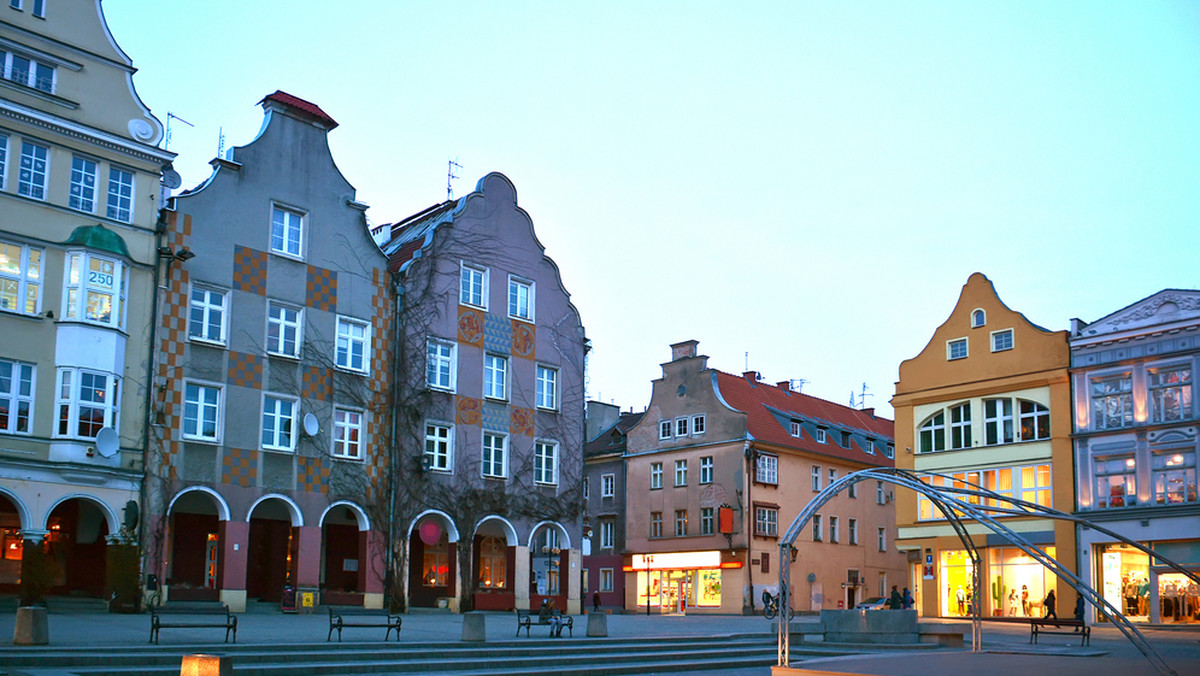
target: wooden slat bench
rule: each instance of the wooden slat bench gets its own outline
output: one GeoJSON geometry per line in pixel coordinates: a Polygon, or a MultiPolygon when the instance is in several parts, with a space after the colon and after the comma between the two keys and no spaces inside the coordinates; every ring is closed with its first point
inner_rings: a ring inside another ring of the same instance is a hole
{"type": "Polygon", "coordinates": [[[1030,618],[1031,634],[1030,643],[1038,644],[1038,637],[1042,634],[1079,634],[1081,638],[1081,646],[1090,645],[1090,627],[1080,620],[1072,619],[1062,619],[1030,618]]]}
{"type": "Polygon", "coordinates": [[[222,628],[226,630],[225,643],[229,642],[232,634],[232,642],[236,644],[238,618],[230,612],[226,604],[214,601],[178,601],[150,608],[151,622],[150,643],[159,644],[159,633],[162,628],[222,628]],[[170,616],[165,622],[162,616],[170,616]]]}
{"type": "Polygon", "coordinates": [[[337,631],[340,643],[342,639],[342,629],[347,628],[386,628],[385,641],[389,639],[394,628],[399,642],[402,620],[401,616],[393,614],[384,609],[373,610],[354,607],[349,608],[328,606],[330,627],[327,641],[331,641],[333,632],[337,631]]]}
{"type": "Polygon", "coordinates": [[[550,626],[553,633],[554,625],[551,618],[558,618],[559,625],[569,630],[571,637],[573,637],[573,617],[569,615],[563,615],[561,611],[555,610],[550,618],[541,619],[539,611],[526,610],[516,609],[517,623],[517,627],[516,636],[519,636],[520,630],[524,627],[528,638],[530,629],[532,624],[550,626]]]}

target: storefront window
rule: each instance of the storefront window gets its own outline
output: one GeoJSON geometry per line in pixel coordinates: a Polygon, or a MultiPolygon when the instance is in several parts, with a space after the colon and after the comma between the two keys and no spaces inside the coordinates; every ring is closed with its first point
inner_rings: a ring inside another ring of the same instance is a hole
{"type": "Polygon", "coordinates": [[[1200,588],[1190,579],[1183,575],[1176,573],[1158,575],[1160,610],[1161,623],[1187,623],[1200,622],[1200,588]]]}
{"type": "Polygon", "coordinates": [[[493,589],[501,589],[506,587],[506,543],[501,538],[490,536],[485,538],[481,541],[480,554],[480,573],[479,584],[480,588],[493,589]]]}
{"type": "Polygon", "coordinates": [[[637,605],[644,610],[648,606],[666,613],[685,611],[690,607],[720,608],[721,604],[722,570],[717,567],[720,561],[720,551],[673,553],[645,556],[635,555],[633,567],[637,571],[636,580],[637,605]],[[651,571],[644,570],[647,560],[651,560],[651,571]],[[697,568],[689,567],[693,565],[705,566],[697,568]]]}
{"type": "Polygon", "coordinates": [[[941,593],[939,613],[943,616],[967,616],[971,615],[972,581],[972,571],[971,560],[966,550],[951,550],[940,552],[940,567],[941,593]]]}
{"type": "MultiPolygon", "coordinates": [[[[1017,547],[995,547],[987,549],[989,565],[988,571],[992,616],[1039,617],[1046,613],[1042,603],[1049,591],[1057,588],[1057,576],[1035,559],[1017,547]]],[[[1056,557],[1056,547],[1043,545],[1042,550],[1051,558],[1056,557]]],[[[1058,608],[1059,617],[1063,617],[1063,608],[1058,608]]]]}
{"type": "Polygon", "coordinates": [[[1127,620],[1144,621],[1148,619],[1149,611],[1149,567],[1148,556],[1135,548],[1122,544],[1115,544],[1096,548],[1099,553],[1100,577],[1099,589],[1105,600],[1124,614],[1127,620]]]}
{"type": "Polygon", "coordinates": [[[425,587],[443,587],[448,586],[449,559],[448,550],[448,541],[444,533],[442,537],[435,545],[425,545],[423,557],[423,573],[422,582],[425,587]]]}

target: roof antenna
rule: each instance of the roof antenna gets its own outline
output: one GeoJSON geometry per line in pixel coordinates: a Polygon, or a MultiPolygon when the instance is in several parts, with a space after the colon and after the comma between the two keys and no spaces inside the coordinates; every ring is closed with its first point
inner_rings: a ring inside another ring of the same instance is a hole
{"type": "Polygon", "coordinates": [[[748,360],[748,351],[746,351],[745,354],[745,365],[743,370],[744,372],[749,371],[748,360]]]}
{"type": "Polygon", "coordinates": [[[867,384],[865,381],[862,385],[861,395],[858,395],[857,406],[855,402],[856,396],[854,392],[851,392],[850,401],[850,407],[860,409],[865,408],[865,400],[867,396],[874,397],[875,395],[869,392],[867,384]]]}
{"type": "Polygon", "coordinates": [[[190,127],[194,127],[194,125],[169,111],[168,111],[167,116],[166,127],[164,137],[164,150],[169,150],[169,145],[172,137],[171,130],[171,121],[172,119],[180,121],[190,127]]]}
{"type": "Polygon", "coordinates": [[[460,178],[454,171],[461,169],[462,165],[456,159],[448,161],[447,180],[447,201],[453,199],[452,179],[453,180],[460,178]]]}
{"type": "Polygon", "coordinates": [[[225,136],[223,132],[223,127],[219,127],[218,150],[217,157],[221,159],[225,159],[224,155],[225,153],[225,136]]]}

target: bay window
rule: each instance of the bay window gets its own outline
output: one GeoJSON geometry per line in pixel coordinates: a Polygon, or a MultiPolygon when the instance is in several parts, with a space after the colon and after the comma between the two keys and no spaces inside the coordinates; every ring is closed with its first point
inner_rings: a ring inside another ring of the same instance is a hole
{"type": "Polygon", "coordinates": [[[127,286],[127,269],[123,262],[83,252],[68,253],[66,279],[64,284],[65,302],[64,319],[83,321],[114,327],[121,326],[127,286]]]}
{"type": "Polygon", "coordinates": [[[94,439],[100,430],[105,427],[118,428],[119,396],[120,379],[110,374],[75,368],[63,368],[58,370],[58,384],[56,402],[58,414],[58,423],[55,430],[55,436],[94,439]]]}

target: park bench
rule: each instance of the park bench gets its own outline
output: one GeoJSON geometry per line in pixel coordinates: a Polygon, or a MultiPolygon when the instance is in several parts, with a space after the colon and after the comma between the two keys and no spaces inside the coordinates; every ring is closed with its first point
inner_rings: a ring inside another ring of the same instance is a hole
{"type": "Polygon", "coordinates": [[[351,627],[360,628],[386,628],[385,641],[389,639],[394,628],[399,642],[402,619],[401,616],[393,614],[384,609],[343,608],[328,606],[330,627],[327,641],[331,641],[334,630],[338,631],[339,643],[342,639],[342,629],[351,627]]]}
{"type": "Polygon", "coordinates": [[[150,606],[151,622],[150,643],[159,644],[159,633],[162,628],[224,628],[226,632],[225,642],[229,643],[231,634],[234,644],[236,639],[238,620],[229,610],[226,604],[215,601],[183,601],[179,602],[169,602],[160,606],[150,606]],[[165,622],[163,616],[168,616],[165,622]]]}
{"type": "Polygon", "coordinates": [[[558,623],[569,630],[571,636],[573,637],[573,617],[569,615],[564,615],[556,609],[549,617],[542,619],[539,611],[515,609],[518,624],[515,636],[519,636],[521,628],[525,628],[528,638],[531,625],[535,624],[550,626],[552,630],[554,625],[550,618],[558,618],[558,623]]]}
{"type": "Polygon", "coordinates": [[[1090,627],[1080,620],[1073,619],[1030,618],[1031,632],[1030,643],[1038,644],[1038,637],[1042,634],[1079,634],[1081,638],[1081,646],[1090,645],[1090,627]]]}

